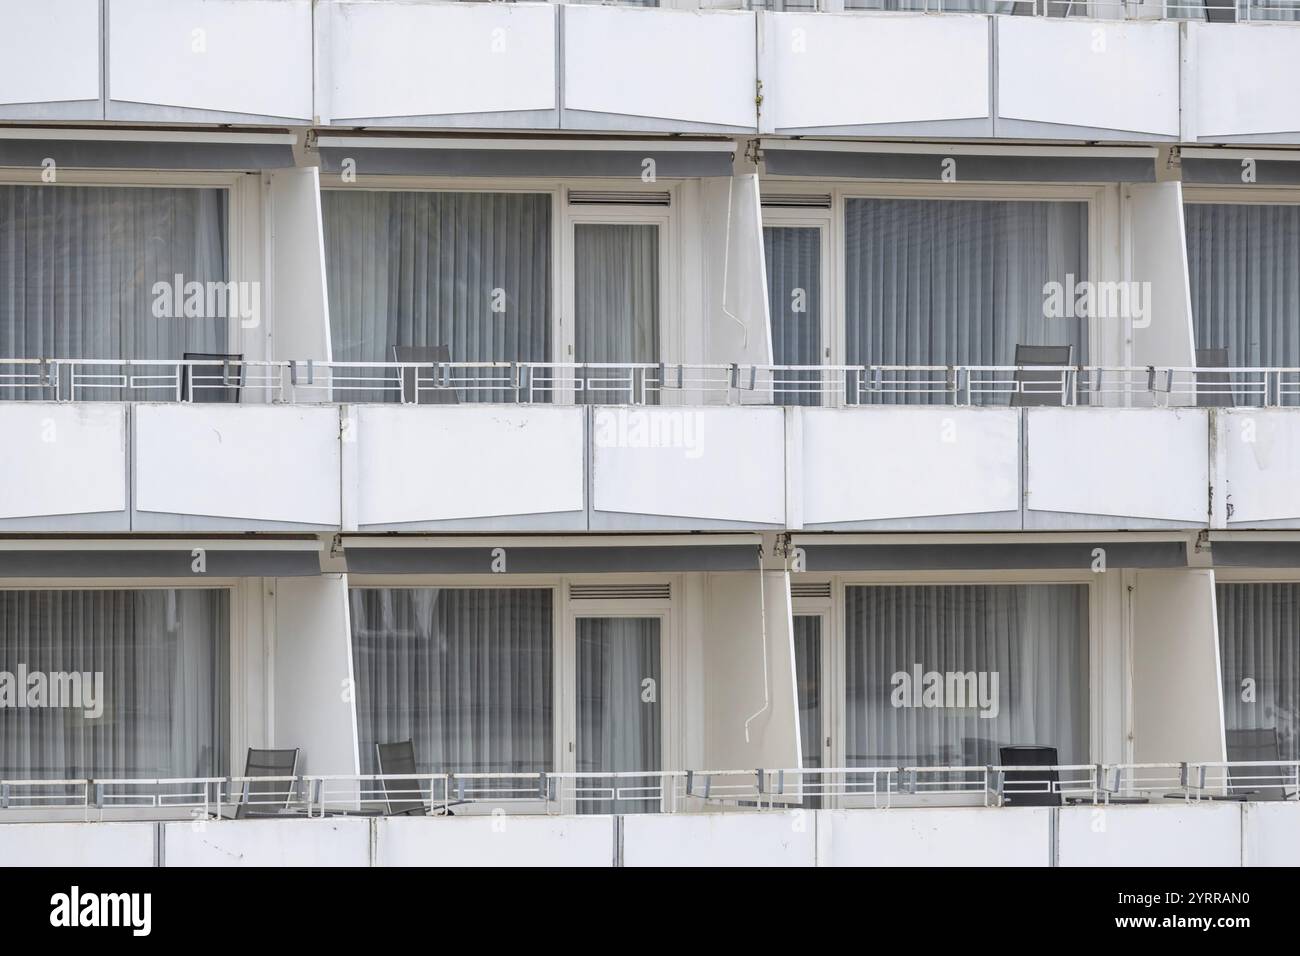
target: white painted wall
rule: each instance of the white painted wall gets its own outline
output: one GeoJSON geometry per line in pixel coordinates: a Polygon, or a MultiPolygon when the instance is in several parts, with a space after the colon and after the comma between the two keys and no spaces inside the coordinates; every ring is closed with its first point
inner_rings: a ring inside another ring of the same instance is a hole
{"type": "Polygon", "coordinates": [[[1291,409],[1217,409],[1216,413],[1217,443],[1225,463],[1224,490],[1232,509],[1232,524],[1249,525],[1254,522],[1300,519],[1300,415],[1291,409]]]}
{"type": "Polygon", "coordinates": [[[135,507],[137,511],[315,525],[338,526],[340,519],[339,410],[332,406],[252,406],[177,403],[135,405],[135,507]]]}
{"type": "Polygon", "coordinates": [[[592,460],[593,509],[600,511],[771,524],[784,522],[784,416],[781,408],[621,407],[604,406],[593,409],[592,460]],[[658,434],[662,439],[659,447],[648,447],[658,434]]]}
{"type": "Polygon", "coordinates": [[[317,4],[317,108],[322,124],[367,118],[444,116],[458,114],[548,110],[556,109],[556,8],[549,4],[479,4],[332,2],[325,0],[317,4]]]}
{"type": "Polygon", "coordinates": [[[998,46],[998,118],[1048,124],[1171,137],[1179,134],[1179,25],[1174,22],[1150,21],[1106,22],[1028,17],[994,17],[998,46]]]}
{"type": "Polygon", "coordinates": [[[1300,803],[1288,801],[1250,803],[1242,805],[1242,864],[1249,866],[1300,866],[1300,803]]]}
{"type": "Polygon", "coordinates": [[[274,746],[278,748],[300,748],[299,774],[353,774],[360,773],[346,574],[325,574],[319,577],[281,578],[274,581],[276,628],[272,641],[273,657],[274,746]]]}
{"type": "Polygon", "coordinates": [[[763,571],[760,594],[759,571],[714,573],[707,575],[705,627],[699,639],[703,642],[704,762],[710,770],[751,770],[761,768],[790,768],[802,766],[799,732],[791,610],[788,573],[763,571]]]}
{"type": "Polygon", "coordinates": [[[154,865],[154,823],[5,823],[0,825],[0,859],[8,866],[84,867],[149,867],[154,865]]]}
{"type": "Polygon", "coordinates": [[[1033,511],[1049,511],[1186,522],[1190,527],[1208,523],[1208,412],[1202,409],[1029,408],[1027,412],[1026,504],[1033,511]]]}
{"type": "MultiPolygon", "coordinates": [[[[1123,190],[1122,216],[1127,226],[1124,231],[1126,279],[1138,283],[1146,313],[1140,317],[1135,313],[1118,319],[1101,320],[1132,331],[1132,359],[1127,364],[1137,367],[1196,367],[1195,348],[1181,182],[1127,184],[1123,190]]],[[[1194,397],[1175,397],[1169,403],[1194,404],[1194,397]]],[[[1190,376],[1179,376],[1184,386],[1190,376]]]]}
{"type": "Polygon", "coordinates": [[[629,815],[624,818],[624,867],[726,866],[801,867],[815,866],[816,861],[816,828],[813,811],[796,810],[780,812],[655,815],[629,815]]]}
{"type": "Polygon", "coordinates": [[[762,231],[762,216],[758,175],[741,175],[727,178],[708,177],[702,180],[703,217],[707,306],[704,318],[704,362],[768,365],[773,362],[769,308],[762,231]]]}
{"type": "Polygon", "coordinates": [[[353,407],[355,441],[344,442],[344,454],[354,458],[355,523],[361,526],[493,516],[578,512],[584,507],[584,409],[534,406],[401,407],[365,405],[353,407]]]}
{"type": "Polygon", "coordinates": [[[849,409],[800,409],[801,427],[800,475],[803,525],[876,519],[1015,511],[1019,509],[1020,438],[1018,410],[902,407],[877,407],[849,409]]]}
{"type": "Polygon", "coordinates": [[[367,819],[334,817],[321,819],[264,819],[207,821],[200,826],[190,821],[164,824],[165,865],[172,867],[289,867],[367,867],[369,860],[370,823],[367,819]]]}
{"type": "Polygon", "coordinates": [[[1049,862],[1050,808],[897,809],[862,811],[817,811],[818,864],[822,866],[1046,866],[1049,862]]]}
{"type": "Polygon", "coordinates": [[[1059,812],[1058,865],[1063,866],[1238,866],[1241,862],[1241,804],[1203,802],[1190,805],[1164,801],[1157,805],[1094,807],[1063,807],[1059,812]]]}
{"type": "Polygon", "coordinates": [[[1138,571],[1135,575],[1132,651],[1133,762],[1144,763],[1180,761],[1224,761],[1226,757],[1214,572],[1207,569],[1138,571]]]}
{"type": "Polygon", "coordinates": [[[114,403],[52,403],[0,402],[0,433],[5,436],[7,465],[0,469],[0,518],[122,512],[127,508],[126,469],[126,405],[114,403]]]}
{"type": "Polygon", "coordinates": [[[592,128],[600,125],[591,118],[570,115],[571,111],[659,120],[675,120],[712,126],[756,129],[755,99],[755,21],[753,12],[729,11],[712,12],[606,6],[567,5],[563,14],[565,128],[592,128]]]}
{"type": "Polygon", "coordinates": [[[312,119],[312,41],[310,0],[108,0],[109,57],[109,91],[112,101],[308,121],[312,119]]]}
{"type": "Polygon", "coordinates": [[[1191,23],[1184,24],[1186,35],[1183,62],[1183,140],[1190,141],[1256,137],[1265,142],[1295,142],[1300,134],[1300,99],[1292,94],[1300,85],[1300,25],[1286,23],[1232,24],[1191,23]]]}
{"type": "MultiPolygon", "coordinates": [[[[0,105],[98,100],[100,93],[99,0],[44,0],[38,4],[18,1],[4,4],[4,29],[0,31],[0,105]]],[[[87,119],[102,118],[97,103],[82,114],[87,119]]]]}
{"type": "MultiPolygon", "coordinates": [[[[332,359],[328,293],[326,281],[323,231],[318,168],[276,170],[267,176],[270,213],[271,287],[274,357],[298,361],[306,360],[327,361],[332,359]]],[[[301,399],[308,401],[329,393],[306,390],[301,399]]]]}
{"type": "Polygon", "coordinates": [[[990,17],[949,14],[944,16],[804,13],[764,14],[765,33],[760,52],[763,86],[763,131],[771,131],[978,119],[990,116],[990,17]]]}
{"type": "Polygon", "coordinates": [[[589,866],[596,867],[611,866],[614,858],[614,820],[607,816],[495,816],[387,818],[376,821],[376,864],[380,866],[589,866]]]}

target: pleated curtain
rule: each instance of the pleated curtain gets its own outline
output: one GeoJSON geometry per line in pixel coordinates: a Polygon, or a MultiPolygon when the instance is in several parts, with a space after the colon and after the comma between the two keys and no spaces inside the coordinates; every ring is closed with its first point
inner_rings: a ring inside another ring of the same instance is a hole
{"type": "MultiPolygon", "coordinates": [[[[1300,759],[1300,584],[1290,583],[1219,584],[1216,589],[1226,731],[1231,745],[1233,731],[1276,729],[1280,758],[1287,760],[1300,759]],[[1253,683],[1249,690],[1243,683],[1248,679],[1253,683]]],[[[1258,755],[1234,756],[1230,745],[1228,759],[1267,759],[1258,755]]]]}
{"type": "Polygon", "coordinates": [[[0,590],[0,671],[17,676],[21,665],[30,673],[101,673],[103,682],[103,711],[99,718],[87,718],[83,707],[0,708],[0,777],[22,779],[157,778],[223,775],[228,772],[229,728],[229,596],[225,589],[148,590],[0,590]]]}
{"type": "Polygon", "coordinates": [[[1055,746],[1062,763],[1088,762],[1088,605],[1086,585],[1024,585],[852,586],[846,589],[845,639],[847,756],[848,766],[980,766],[997,764],[999,745],[1055,746]],[[977,708],[895,706],[893,675],[900,672],[911,675],[915,664],[924,672],[998,673],[998,716],[981,717],[977,708]]]}

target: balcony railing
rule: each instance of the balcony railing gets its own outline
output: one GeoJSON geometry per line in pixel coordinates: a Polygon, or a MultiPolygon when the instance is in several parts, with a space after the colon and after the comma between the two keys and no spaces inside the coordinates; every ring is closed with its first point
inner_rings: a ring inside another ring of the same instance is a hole
{"type": "Polygon", "coordinates": [[[713,364],[470,362],[431,363],[201,360],[0,359],[0,400],[175,402],[363,403],[380,402],[410,404],[473,403],[654,405],[709,404],[852,406],[886,404],[932,404],[962,406],[1021,404],[1073,406],[1138,404],[1261,407],[1300,407],[1300,367],[1157,367],[941,365],[800,366],[713,364]]]}
{"type": "MultiPolygon", "coordinates": [[[[842,9],[848,12],[950,13],[1059,18],[1084,18],[1108,20],[1190,20],[1220,23],[1247,22],[1283,22],[1300,20],[1300,0],[1163,0],[1147,2],[1140,0],[843,0],[842,5],[820,0],[743,0],[747,9],[780,12],[822,12],[842,9]]],[[[717,9],[740,5],[725,0],[715,3],[703,0],[702,6],[717,9]]]]}
{"type": "Polygon", "coordinates": [[[731,808],[774,809],[809,806],[873,809],[918,805],[1003,807],[1034,803],[1090,805],[1238,800],[1300,801],[1300,761],[1260,761],[1103,764],[1036,766],[866,767],[689,771],[469,773],[150,779],[0,780],[0,823],[7,813],[27,818],[72,810],[83,820],[232,817],[240,807],[242,816],[303,818],[336,815],[382,815],[391,804],[423,804],[431,814],[489,812],[502,806],[521,813],[713,812],[731,808]]]}

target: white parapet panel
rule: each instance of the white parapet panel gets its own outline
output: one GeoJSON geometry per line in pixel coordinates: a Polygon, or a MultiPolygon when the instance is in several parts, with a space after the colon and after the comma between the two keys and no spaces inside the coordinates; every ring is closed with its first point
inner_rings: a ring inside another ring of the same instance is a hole
{"type": "Polygon", "coordinates": [[[990,135],[992,131],[990,84],[990,17],[955,15],[936,16],[889,14],[764,13],[761,45],[762,132],[990,135]]]}
{"type": "Polygon", "coordinates": [[[1183,80],[1183,140],[1190,142],[1259,143],[1300,144],[1300,98],[1294,94],[1300,86],[1300,25],[1274,22],[1250,24],[1210,24],[1184,23],[1183,80]]]}
{"type": "Polygon", "coordinates": [[[1209,445],[1208,409],[1181,409],[1030,408],[1026,410],[1026,527],[1053,527],[1085,520],[1085,527],[1100,527],[1108,523],[1119,527],[1200,526],[1208,524],[1209,445]]]}
{"type": "Polygon", "coordinates": [[[1242,805],[1233,803],[1180,804],[1169,799],[1152,805],[1096,807],[1092,806],[1064,807],[1059,810],[1058,865],[1063,867],[1098,866],[1240,866],[1242,858],[1242,805]]]}
{"type": "Polygon", "coordinates": [[[312,3],[308,0],[111,0],[107,3],[109,119],[219,121],[311,122],[312,116],[312,3]]]}
{"type": "Polygon", "coordinates": [[[1293,867],[1300,864],[1300,802],[1299,801],[1254,802],[1243,805],[1242,850],[1242,865],[1253,866],[1293,867]]]}
{"type": "Polygon", "coordinates": [[[1051,808],[981,808],[953,808],[817,811],[818,865],[829,866],[1049,866],[1051,808]]]}
{"type": "Polygon", "coordinates": [[[16,0],[3,5],[4,28],[0,30],[0,119],[28,119],[95,120],[103,118],[100,91],[99,0],[16,0]]]}
{"type": "Polygon", "coordinates": [[[344,447],[347,475],[346,493],[356,511],[348,526],[376,530],[421,525],[448,528],[448,522],[501,520],[497,527],[540,528],[584,528],[584,408],[517,406],[396,406],[362,405],[350,407],[344,447]]]}
{"type": "Polygon", "coordinates": [[[1216,412],[1216,444],[1225,467],[1223,485],[1226,501],[1232,511],[1227,527],[1276,526],[1280,523],[1300,524],[1300,419],[1300,413],[1293,409],[1221,409],[1216,412]]]}
{"type": "Polygon", "coordinates": [[[376,866],[449,866],[453,867],[522,866],[580,866],[597,867],[612,866],[614,859],[614,819],[608,816],[508,816],[498,814],[487,816],[430,817],[411,818],[389,817],[376,821],[376,866]]]}
{"type": "Polygon", "coordinates": [[[370,861],[370,819],[332,817],[321,819],[273,819],[190,821],[163,824],[164,842],[163,853],[164,865],[171,867],[284,867],[366,867],[370,861]]]}
{"type": "Polygon", "coordinates": [[[255,529],[259,522],[274,522],[277,527],[338,528],[341,516],[339,410],[334,406],[270,406],[172,403],[134,406],[134,526],[158,530],[169,527],[255,529]]]}
{"type": "Polygon", "coordinates": [[[6,867],[149,867],[154,865],[154,823],[137,823],[70,822],[66,823],[0,823],[0,858],[6,867]]]}
{"type": "Polygon", "coordinates": [[[563,128],[597,130],[756,131],[755,13],[739,11],[693,11],[607,6],[566,5],[563,11],[563,128]]]}
{"type": "Polygon", "coordinates": [[[1179,132],[1179,27],[1176,22],[1150,21],[1113,22],[1025,17],[994,17],[997,33],[997,104],[996,133],[1000,136],[1068,136],[1090,139],[1177,139],[1179,132]]]}
{"type": "Polygon", "coordinates": [[[321,123],[419,126],[430,125],[553,128],[557,121],[557,7],[548,3],[490,4],[342,2],[322,0],[316,8],[317,108],[321,123]]]}
{"type": "Polygon", "coordinates": [[[691,866],[716,867],[722,866],[807,867],[816,865],[816,829],[813,811],[791,810],[756,813],[723,813],[625,816],[623,824],[623,865],[627,867],[642,866],[668,867],[691,866]]]}
{"type": "Polygon", "coordinates": [[[15,521],[36,517],[43,528],[51,530],[91,529],[120,530],[127,528],[126,405],[115,403],[70,403],[12,402],[0,404],[0,434],[5,435],[7,464],[0,472],[0,524],[13,525],[15,521]]]}
{"type": "Polygon", "coordinates": [[[1013,409],[881,406],[864,409],[799,409],[801,441],[795,480],[799,482],[803,527],[838,526],[869,522],[898,522],[946,516],[1000,515],[1005,529],[1019,529],[1020,487],[1019,411],[1013,409]]]}
{"type": "Polygon", "coordinates": [[[784,520],[784,413],[780,407],[603,407],[593,409],[592,438],[592,525],[601,529],[662,527],[691,528],[734,526],[781,525],[784,520]]]}

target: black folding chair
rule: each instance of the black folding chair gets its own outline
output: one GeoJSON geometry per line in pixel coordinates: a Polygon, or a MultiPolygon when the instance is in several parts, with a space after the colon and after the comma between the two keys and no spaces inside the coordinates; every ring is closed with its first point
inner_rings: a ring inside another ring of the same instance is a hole
{"type": "MultiPolygon", "coordinates": [[[[413,777],[392,780],[386,779],[380,780],[388,815],[422,816],[428,814],[419,778],[413,777]]],[[[417,768],[413,740],[391,743],[376,743],[376,753],[378,772],[382,775],[417,774],[417,768]]]]}
{"type": "Polygon", "coordinates": [[[1068,372],[1059,370],[1037,372],[1030,370],[1033,366],[1071,366],[1073,362],[1073,346],[1034,346],[1017,344],[1014,364],[1018,367],[1013,378],[1019,387],[1012,395],[1010,404],[1014,407],[1047,407],[1064,405],[1068,372]]]}
{"type": "MultiPolygon", "coordinates": [[[[246,780],[243,785],[242,798],[236,810],[236,818],[280,815],[279,811],[287,809],[292,801],[295,780],[268,780],[261,782],[254,780],[246,780]]],[[[300,750],[296,748],[277,750],[261,750],[250,748],[247,753],[244,776],[248,778],[261,778],[296,777],[300,750]]]]}
{"type": "Polygon", "coordinates": [[[185,362],[211,362],[211,364],[182,365],[182,395],[190,401],[197,403],[239,403],[242,391],[243,377],[242,354],[228,353],[207,353],[185,352],[182,357],[185,362]]]}
{"type": "MultiPolygon", "coordinates": [[[[458,404],[457,392],[451,388],[429,388],[434,378],[431,370],[412,368],[401,368],[402,395],[405,400],[418,404],[458,404]]],[[[393,361],[401,363],[446,363],[451,361],[449,347],[444,345],[434,346],[405,346],[393,345],[393,361]]]]}
{"type": "MultiPolygon", "coordinates": [[[[1062,798],[1058,788],[1059,772],[1053,769],[1039,770],[1010,770],[1004,772],[1003,791],[1003,806],[1061,806],[1062,798]]],[[[999,747],[999,762],[1003,766],[1052,768],[1058,764],[1058,753],[1055,747],[1012,745],[999,747]]]]}
{"type": "Polygon", "coordinates": [[[1253,800],[1280,800],[1293,799],[1296,795],[1294,789],[1288,791],[1286,783],[1295,781],[1294,772],[1281,765],[1280,744],[1276,728],[1258,728],[1254,729],[1227,730],[1226,734],[1227,758],[1229,762],[1279,761],[1275,764],[1252,767],[1228,768],[1228,777],[1234,794],[1249,794],[1253,800]]]}

